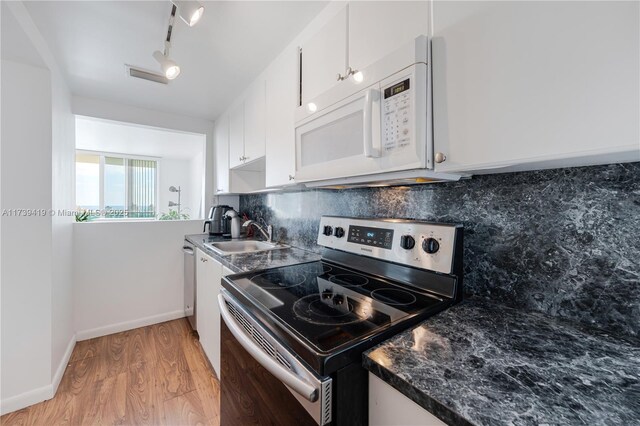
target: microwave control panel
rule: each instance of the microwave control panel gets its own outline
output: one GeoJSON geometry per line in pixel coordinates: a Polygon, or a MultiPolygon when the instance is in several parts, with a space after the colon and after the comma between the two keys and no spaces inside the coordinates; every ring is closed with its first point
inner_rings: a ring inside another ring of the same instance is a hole
{"type": "Polygon", "coordinates": [[[411,118],[411,102],[412,92],[409,78],[394,84],[383,89],[382,114],[383,125],[382,148],[384,152],[391,152],[409,145],[412,137],[411,132],[412,127],[411,118]]]}

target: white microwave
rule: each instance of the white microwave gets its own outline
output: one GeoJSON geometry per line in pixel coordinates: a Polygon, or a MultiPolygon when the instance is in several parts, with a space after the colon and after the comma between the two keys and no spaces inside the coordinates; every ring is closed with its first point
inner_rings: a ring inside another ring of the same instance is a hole
{"type": "Polygon", "coordinates": [[[407,183],[449,179],[457,180],[459,176],[437,174],[433,172],[433,152],[430,71],[428,42],[426,36],[421,36],[412,43],[361,72],[363,80],[360,85],[350,80],[340,84],[330,91],[300,107],[296,113],[296,181],[311,186],[354,184],[380,181],[403,180],[407,183]]]}

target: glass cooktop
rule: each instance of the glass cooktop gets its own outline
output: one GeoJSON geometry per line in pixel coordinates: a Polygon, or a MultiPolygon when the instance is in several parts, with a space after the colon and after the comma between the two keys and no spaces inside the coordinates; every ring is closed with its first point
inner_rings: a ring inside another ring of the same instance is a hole
{"type": "Polygon", "coordinates": [[[393,281],[385,280],[322,261],[270,269],[266,271],[238,275],[232,281],[233,285],[263,310],[268,312],[287,328],[303,339],[317,351],[327,353],[335,350],[343,345],[372,335],[408,317],[425,311],[442,303],[440,299],[393,281]]]}

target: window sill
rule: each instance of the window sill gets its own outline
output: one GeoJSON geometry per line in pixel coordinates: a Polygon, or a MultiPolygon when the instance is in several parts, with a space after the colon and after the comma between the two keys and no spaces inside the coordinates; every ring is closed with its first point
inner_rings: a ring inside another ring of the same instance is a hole
{"type": "Polygon", "coordinates": [[[105,218],[101,218],[99,219],[94,219],[89,221],[81,222],[74,222],[80,224],[87,224],[110,223],[157,223],[155,222],[164,223],[187,222],[195,221],[200,222],[205,219],[191,219],[169,220],[161,220],[154,218],[115,218],[111,219],[105,218]]]}

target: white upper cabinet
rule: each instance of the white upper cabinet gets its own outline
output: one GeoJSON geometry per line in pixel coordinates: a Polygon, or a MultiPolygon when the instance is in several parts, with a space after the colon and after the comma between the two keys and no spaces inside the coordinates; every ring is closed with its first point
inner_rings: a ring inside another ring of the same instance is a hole
{"type": "Polygon", "coordinates": [[[230,146],[229,150],[230,164],[231,169],[254,161],[265,156],[265,117],[266,113],[265,94],[265,81],[260,79],[255,81],[246,94],[244,101],[240,103],[230,111],[230,146]]]}
{"type": "Polygon", "coordinates": [[[341,82],[338,75],[348,79],[347,70],[363,69],[421,35],[429,33],[429,1],[356,1],[349,3],[344,7],[302,46],[302,100],[304,104],[341,82]]]}
{"type": "Polygon", "coordinates": [[[360,70],[370,65],[421,35],[429,35],[429,1],[355,1],[349,3],[348,20],[348,41],[349,53],[348,66],[355,70],[360,70]]]}
{"type": "Polygon", "coordinates": [[[244,103],[240,103],[240,104],[231,109],[229,113],[229,167],[233,168],[243,164],[244,152],[244,103]]]}
{"type": "Polygon", "coordinates": [[[336,84],[338,74],[344,74],[347,67],[347,13],[348,6],[345,6],[315,34],[301,46],[302,52],[302,82],[303,90],[302,94],[303,102],[306,102],[321,94],[336,84]]]}
{"type": "Polygon", "coordinates": [[[229,186],[229,116],[226,114],[217,119],[215,125],[215,146],[214,153],[215,175],[215,180],[216,184],[215,189],[215,194],[228,193],[230,189],[229,186]]]}
{"type": "Polygon", "coordinates": [[[639,139],[639,56],[638,21],[640,2],[458,2],[436,1],[433,8],[434,37],[432,43],[434,122],[434,150],[445,155],[447,160],[436,165],[436,171],[484,171],[498,168],[515,169],[568,166],[640,160],[639,139]]]}
{"type": "Polygon", "coordinates": [[[244,141],[244,157],[245,162],[250,162],[265,156],[265,117],[266,113],[265,94],[265,80],[258,79],[252,86],[245,101],[244,114],[244,130],[245,134],[244,141]]]}
{"type": "Polygon", "coordinates": [[[265,174],[267,187],[276,187],[294,183],[295,167],[295,132],[294,128],[295,112],[298,96],[297,72],[299,62],[297,48],[289,48],[272,64],[268,72],[266,88],[266,103],[268,107],[266,113],[266,155],[265,174]]]}

